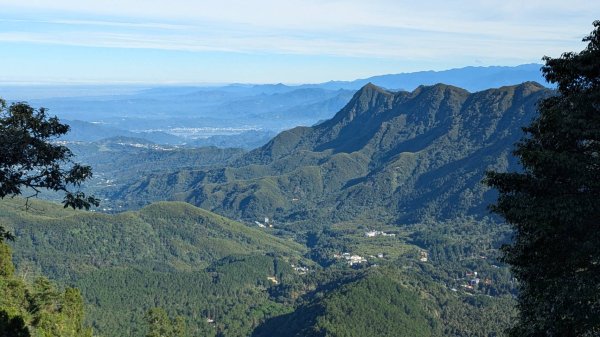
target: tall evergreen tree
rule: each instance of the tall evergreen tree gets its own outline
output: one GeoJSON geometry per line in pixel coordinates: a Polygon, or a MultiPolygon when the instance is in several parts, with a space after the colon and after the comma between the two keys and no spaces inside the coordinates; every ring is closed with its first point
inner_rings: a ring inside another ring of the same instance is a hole
{"type": "Polygon", "coordinates": [[[538,109],[540,114],[525,130],[526,136],[517,144],[515,152],[523,167],[522,172],[504,173],[488,172],[486,182],[499,191],[499,197],[492,210],[505,218],[515,229],[514,242],[504,248],[504,258],[512,267],[514,274],[520,281],[518,304],[520,311],[519,320],[510,332],[510,336],[600,336],[600,21],[595,21],[594,31],[582,41],[589,43],[580,53],[568,52],[557,58],[544,57],[545,65],[542,69],[546,80],[557,85],[557,94],[540,101],[538,109]]]}

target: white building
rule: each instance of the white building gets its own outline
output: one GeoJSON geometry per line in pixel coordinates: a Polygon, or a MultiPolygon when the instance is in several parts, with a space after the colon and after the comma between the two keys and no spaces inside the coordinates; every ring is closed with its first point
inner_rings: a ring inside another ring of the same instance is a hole
{"type": "Polygon", "coordinates": [[[382,231],[367,231],[366,233],[365,231],[365,236],[368,237],[385,236],[393,237],[396,235],[393,233],[386,233],[382,231]]]}

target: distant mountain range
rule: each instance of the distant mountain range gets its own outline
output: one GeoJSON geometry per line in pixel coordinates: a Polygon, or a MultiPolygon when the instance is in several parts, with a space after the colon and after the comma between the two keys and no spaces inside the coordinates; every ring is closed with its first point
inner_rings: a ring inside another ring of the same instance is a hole
{"type": "Polygon", "coordinates": [[[392,92],[368,83],[332,118],[313,127],[298,127],[281,133],[265,145],[244,155],[225,168],[150,175],[133,184],[113,193],[111,199],[134,200],[147,202],[164,199],[181,200],[236,218],[259,219],[267,215],[286,222],[371,218],[411,222],[430,217],[440,220],[466,214],[487,215],[486,207],[494,196],[481,182],[486,170],[516,169],[517,165],[511,154],[512,146],[522,135],[521,127],[527,125],[535,113],[535,104],[542,97],[551,94],[550,90],[535,82],[526,83],[472,93],[457,87],[441,84],[419,87],[413,91],[392,92]]]}
{"type": "Polygon", "coordinates": [[[26,101],[57,98],[70,98],[103,100],[132,95],[151,96],[155,97],[179,95],[193,95],[201,91],[208,91],[213,92],[213,98],[224,97],[225,93],[243,96],[283,93],[302,88],[318,88],[332,90],[346,89],[351,90],[356,90],[368,83],[391,89],[412,90],[420,85],[430,85],[442,83],[458,86],[470,91],[478,91],[486,89],[530,81],[547,84],[540,71],[542,64],[533,63],[514,66],[471,66],[439,71],[424,71],[378,75],[351,81],[339,81],[333,80],[329,82],[297,85],[273,84],[243,84],[237,83],[226,85],[151,85],[69,85],[65,84],[53,85],[14,85],[0,84],[1,97],[9,100],[26,101]]]}
{"type": "Polygon", "coordinates": [[[200,146],[209,145],[224,147],[242,147],[249,149],[263,145],[274,134],[296,126],[310,126],[320,121],[329,119],[347,103],[356,91],[368,83],[392,90],[413,90],[420,85],[433,85],[439,83],[457,86],[473,92],[529,81],[545,83],[540,71],[541,64],[529,64],[512,67],[469,67],[447,70],[382,75],[351,81],[332,81],[324,83],[295,85],[273,84],[235,84],[220,86],[159,86],[152,88],[136,86],[0,86],[0,96],[8,100],[25,100],[37,107],[42,106],[71,124],[72,132],[64,140],[95,141],[105,137],[121,136],[142,138],[159,144],[200,146]],[[242,134],[243,140],[235,139],[242,134]]]}
{"type": "Polygon", "coordinates": [[[369,83],[393,90],[403,89],[411,91],[421,85],[432,85],[440,83],[461,87],[471,92],[473,92],[530,81],[547,84],[540,70],[542,66],[541,64],[525,64],[512,67],[508,66],[502,66],[476,67],[472,66],[441,71],[422,71],[410,73],[406,73],[382,75],[351,81],[333,81],[316,85],[321,88],[336,89],[357,89],[369,83]]]}
{"type": "Polygon", "coordinates": [[[172,145],[237,147],[254,148],[264,144],[277,132],[299,125],[311,125],[320,120],[328,118],[342,107],[353,95],[354,90],[332,90],[316,88],[293,88],[284,92],[264,93],[270,90],[257,90],[251,89],[240,91],[229,88],[171,88],[167,87],[140,91],[134,94],[97,97],[72,97],[28,100],[32,106],[48,108],[51,114],[57,114],[59,118],[71,125],[71,133],[62,138],[66,140],[75,141],[96,141],[102,138],[119,136],[143,138],[156,143],[172,145]],[[236,137],[241,135],[245,139],[240,141],[236,137]]]}

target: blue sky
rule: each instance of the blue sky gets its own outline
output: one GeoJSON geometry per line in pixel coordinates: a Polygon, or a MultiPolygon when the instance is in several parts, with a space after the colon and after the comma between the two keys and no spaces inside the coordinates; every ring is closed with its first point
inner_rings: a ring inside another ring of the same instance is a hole
{"type": "Polygon", "coordinates": [[[580,51],[584,46],[580,39],[591,31],[593,21],[600,12],[600,1],[553,1],[492,1],[316,0],[207,1],[177,0],[117,0],[95,1],[67,0],[32,0],[0,1],[0,83],[278,83],[311,83],[332,80],[349,80],[381,74],[446,69],[466,66],[509,65],[537,62],[545,55],[557,57],[564,51],[580,51]]]}

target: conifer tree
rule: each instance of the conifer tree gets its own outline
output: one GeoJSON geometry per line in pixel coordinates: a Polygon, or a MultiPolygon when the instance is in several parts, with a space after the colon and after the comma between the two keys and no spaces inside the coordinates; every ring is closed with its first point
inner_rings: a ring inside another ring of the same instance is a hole
{"type": "Polygon", "coordinates": [[[524,128],[526,135],[517,145],[515,153],[524,169],[520,172],[506,173],[488,172],[486,182],[499,191],[499,197],[492,210],[505,218],[515,229],[514,242],[504,248],[504,258],[520,282],[518,305],[520,311],[519,320],[510,332],[510,336],[600,336],[600,330],[600,21],[595,21],[593,32],[582,41],[589,43],[580,53],[568,52],[557,58],[544,57],[543,74],[548,81],[557,85],[557,93],[539,102],[539,114],[528,127],[524,128]]]}

